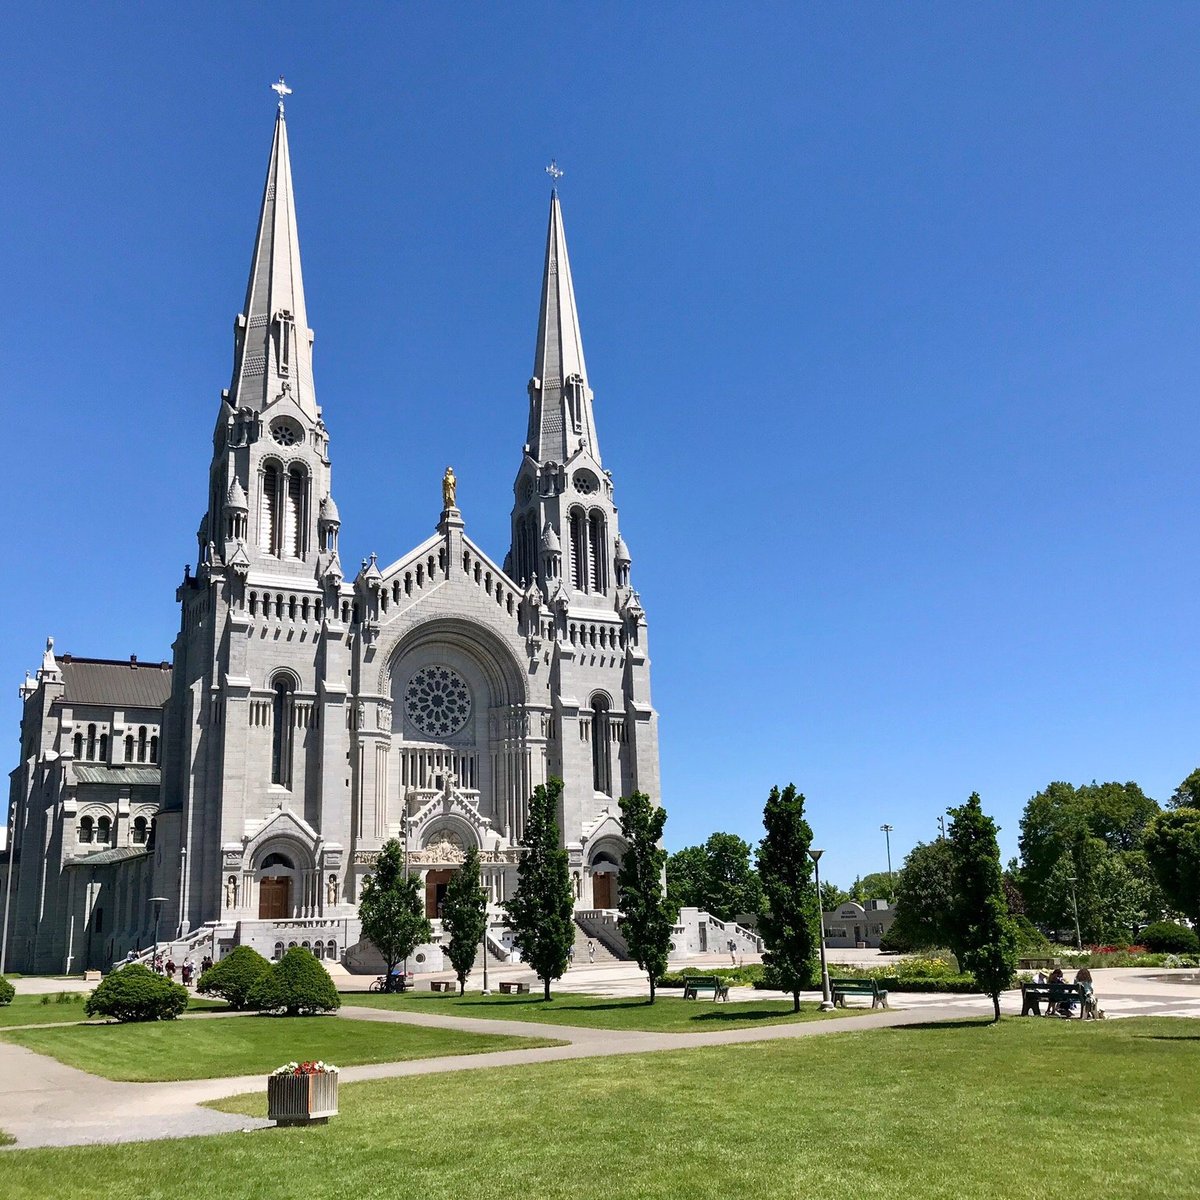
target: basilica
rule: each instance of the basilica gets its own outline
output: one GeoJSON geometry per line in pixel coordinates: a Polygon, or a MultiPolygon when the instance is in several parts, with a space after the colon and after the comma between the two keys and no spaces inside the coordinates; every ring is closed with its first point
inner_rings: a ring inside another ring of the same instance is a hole
{"type": "MultiPolygon", "coordinates": [[[[513,887],[530,792],[552,775],[566,781],[559,819],[582,929],[603,920],[616,903],[616,873],[623,852],[616,799],[637,789],[659,798],[657,720],[651,701],[646,617],[631,582],[631,554],[620,533],[612,475],[603,466],[559,199],[551,194],[526,432],[512,447],[515,464],[510,547],[495,558],[468,537],[451,468],[443,475],[440,515],[429,538],[386,565],[374,555],[349,577],[339,555],[340,519],[332,483],[333,442],[316,394],[286,121],[281,98],[275,121],[244,305],[235,322],[232,377],[216,414],[195,563],[175,591],[181,620],[169,663],[58,654],[48,641],[39,670],[24,682],[20,760],[11,774],[7,851],[0,856],[1,970],[56,973],[101,968],[161,940],[197,957],[248,943],[271,957],[298,943],[332,963],[346,961],[360,947],[357,896],[385,840],[401,839],[435,922],[447,883],[469,847],[479,849],[492,923],[487,937],[498,957],[506,948],[503,905],[513,887]]],[[[330,426],[353,419],[353,413],[329,413],[330,426]]]]}

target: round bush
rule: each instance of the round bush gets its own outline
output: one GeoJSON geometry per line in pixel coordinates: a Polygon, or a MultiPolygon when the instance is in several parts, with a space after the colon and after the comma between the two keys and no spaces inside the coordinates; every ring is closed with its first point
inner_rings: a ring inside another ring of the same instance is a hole
{"type": "Polygon", "coordinates": [[[1195,953],[1200,949],[1200,939],[1194,931],[1184,926],[1169,922],[1158,922],[1148,926],[1141,932],[1140,941],[1151,952],[1180,954],[1195,953]]]}
{"type": "Polygon", "coordinates": [[[15,987],[2,976],[0,976],[0,1006],[10,1004],[15,994],[15,987]]]}
{"type": "Polygon", "coordinates": [[[131,1022],[174,1019],[186,1009],[188,1001],[187,988],[155,974],[142,964],[134,963],[111,972],[88,997],[84,1007],[87,1017],[100,1016],[113,1018],[120,1022],[131,1022]]]}
{"type": "Polygon", "coordinates": [[[248,946],[238,946],[228,955],[203,973],[198,982],[198,989],[201,993],[217,995],[225,999],[232,1008],[240,1010],[252,1007],[250,997],[261,980],[272,968],[267,959],[248,946]]]}
{"type": "Polygon", "coordinates": [[[284,954],[257,983],[250,998],[252,1006],[261,1010],[285,1010],[287,1016],[309,1015],[314,1013],[332,1011],[340,1007],[341,1001],[334,984],[327,971],[311,952],[301,947],[293,947],[284,954]]]}

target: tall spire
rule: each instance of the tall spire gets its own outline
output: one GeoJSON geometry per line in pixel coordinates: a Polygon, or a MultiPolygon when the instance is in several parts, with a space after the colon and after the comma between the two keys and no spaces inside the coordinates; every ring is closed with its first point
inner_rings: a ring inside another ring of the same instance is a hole
{"type": "Polygon", "coordinates": [[[584,352],[559,198],[555,187],[551,197],[533,378],[530,385],[531,406],[529,435],[530,451],[535,459],[565,461],[583,444],[598,455],[584,352]]]}
{"type": "Polygon", "coordinates": [[[238,317],[233,378],[229,398],[234,407],[250,407],[258,412],[287,391],[306,414],[315,420],[318,414],[312,372],[312,333],[308,326],[302,277],[292,175],[283,100],[281,91],[244,308],[238,317]]]}

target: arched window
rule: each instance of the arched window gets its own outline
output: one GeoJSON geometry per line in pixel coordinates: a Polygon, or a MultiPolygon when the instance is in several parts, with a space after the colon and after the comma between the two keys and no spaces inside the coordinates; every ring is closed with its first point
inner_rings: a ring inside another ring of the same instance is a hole
{"type": "Polygon", "coordinates": [[[111,819],[107,816],[102,816],[98,819],[97,826],[97,841],[101,844],[109,844],[111,836],[111,819]]]}
{"type": "Polygon", "coordinates": [[[108,733],[101,733],[99,739],[99,760],[102,762],[108,762],[108,733]]]}
{"type": "Polygon", "coordinates": [[[283,545],[285,555],[296,558],[302,558],[306,550],[307,510],[307,474],[301,466],[295,465],[288,471],[287,482],[285,524],[283,545]]]}
{"type": "Polygon", "coordinates": [[[87,751],[86,756],[88,761],[94,761],[96,756],[96,735],[97,733],[95,724],[89,724],[87,732],[87,751]]]}
{"type": "Polygon", "coordinates": [[[589,558],[591,591],[601,593],[607,591],[607,545],[605,516],[600,510],[593,510],[589,518],[589,558]]]}
{"type": "Polygon", "coordinates": [[[278,554],[279,540],[279,504],[280,470],[275,464],[267,464],[262,471],[259,513],[259,547],[262,552],[273,555],[278,554]]]}
{"type": "Polygon", "coordinates": [[[313,946],[313,954],[319,959],[323,958],[325,950],[324,942],[318,939],[313,946]]]}
{"type": "Polygon", "coordinates": [[[77,760],[81,760],[83,756],[83,736],[81,732],[77,732],[74,736],[74,756],[77,760]]]}
{"type": "Polygon", "coordinates": [[[151,735],[149,742],[149,762],[156,765],[158,761],[158,735],[151,735]]]}
{"type": "Polygon", "coordinates": [[[570,511],[570,566],[572,587],[576,590],[586,592],[588,588],[588,576],[585,515],[581,509],[575,508],[570,511]]]}
{"type": "Polygon", "coordinates": [[[337,956],[337,942],[332,940],[327,943],[326,952],[327,958],[331,960],[336,960],[337,956]]]}
{"type": "Polygon", "coordinates": [[[143,764],[146,760],[147,742],[147,730],[144,726],[139,728],[137,747],[137,761],[143,764]]]}
{"type": "Polygon", "coordinates": [[[611,795],[611,783],[608,702],[604,696],[596,696],[592,702],[592,734],[593,784],[595,792],[611,795]]]}
{"type": "Polygon", "coordinates": [[[79,841],[82,843],[91,843],[94,839],[94,824],[92,816],[85,816],[81,818],[79,826],[79,841]]]}
{"type": "Polygon", "coordinates": [[[291,782],[293,687],[292,681],[286,677],[280,677],[274,682],[272,716],[273,730],[271,783],[290,788],[291,782]]]}
{"type": "Polygon", "coordinates": [[[125,762],[133,762],[135,754],[134,747],[134,739],[132,734],[128,734],[125,739],[125,762]]]}
{"type": "Polygon", "coordinates": [[[284,951],[284,943],[280,941],[274,944],[274,951],[273,955],[274,959],[278,960],[282,958],[284,951]]]}
{"type": "Polygon", "coordinates": [[[133,821],[132,832],[132,839],[134,844],[139,845],[143,845],[147,842],[148,836],[148,823],[146,817],[140,816],[133,821]]]}

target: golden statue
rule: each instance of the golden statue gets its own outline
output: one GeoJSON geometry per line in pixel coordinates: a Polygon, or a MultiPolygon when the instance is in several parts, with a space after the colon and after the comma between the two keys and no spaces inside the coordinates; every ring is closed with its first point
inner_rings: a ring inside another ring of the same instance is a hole
{"type": "Polygon", "coordinates": [[[456,505],[456,487],[457,481],[452,467],[448,466],[443,477],[442,484],[443,501],[445,509],[453,509],[456,505]]]}

